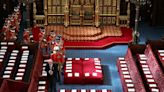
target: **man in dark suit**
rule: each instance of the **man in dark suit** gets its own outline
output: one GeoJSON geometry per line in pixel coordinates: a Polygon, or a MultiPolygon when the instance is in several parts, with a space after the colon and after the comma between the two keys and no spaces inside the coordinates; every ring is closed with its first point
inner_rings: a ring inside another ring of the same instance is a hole
{"type": "Polygon", "coordinates": [[[56,92],[56,82],[58,78],[57,79],[58,71],[58,64],[53,63],[53,61],[51,60],[49,61],[48,61],[46,65],[46,69],[45,69],[47,73],[47,77],[49,81],[49,92],[56,92]]]}

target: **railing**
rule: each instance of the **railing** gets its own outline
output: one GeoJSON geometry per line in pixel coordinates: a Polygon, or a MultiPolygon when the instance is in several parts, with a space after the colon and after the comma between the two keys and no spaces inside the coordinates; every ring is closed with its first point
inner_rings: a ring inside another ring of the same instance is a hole
{"type": "Polygon", "coordinates": [[[44,26],[45,16],[43,15],[37,15],[35,16],[36,24],[39,26],[44,26]]]}
{"type": "Polygon", "coordinates": [[[127,15],[122,15],[120,16],[119,17],[119,21],[120,27],[129,27],[129,19],[127,15]]]}

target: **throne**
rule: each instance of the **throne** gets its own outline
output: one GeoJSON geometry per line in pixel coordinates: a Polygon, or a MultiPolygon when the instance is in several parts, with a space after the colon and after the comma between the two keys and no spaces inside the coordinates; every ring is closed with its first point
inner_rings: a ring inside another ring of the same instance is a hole
{"type": "Polygon", "coordinates": [[[80,18],[81,6],[79,5],[71,5],[70,18],[70,24],[73,25],[80,25],[81,23],[81,16],[80,18]]]}
{"type": "Polygon", "coordinates": [[[84,5],[83,9],[84,7],[83,12],[84,10],[83,23],[85,25],[94,25],[94,6],[92,5],[84,5]]]}

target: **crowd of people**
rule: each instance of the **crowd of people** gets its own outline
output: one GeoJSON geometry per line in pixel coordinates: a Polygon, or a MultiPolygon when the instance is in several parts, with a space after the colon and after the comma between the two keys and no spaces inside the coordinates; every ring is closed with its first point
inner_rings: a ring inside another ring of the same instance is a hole
{"type": "Polygon", "coordinates": [[[61,35],[60,34],[56,34],[53,30],[49,33],[51,34],[47,36],[43,36],[41,35],[45,33],[45,29],[41,29],[41,32],[39,36],[41,37],[40,40],[42,52],[45,54],[46,59],[50,60],[49,61],[49,63],[48,61],[46,67],[47,75],[49,76],[47,76],[50,83],[49,86],[49,92],[52,92],[50,91],[54,90],[54,92],[56,92],[56,82],[62,83],[61,82],[61,78],[62,70],[65,60],[65,52],[64,41],[61,35]]]}
{"type": "Polygon", "coordinates": [[[14,8],[14,12],[10,15],[7,16],[9,17],[5,19],[5,22],[3,27],[1,31],[3,33],[4,39],[5,40],[11,41],[15,41],[17,38],[18,33],[19,29],[19,27],[21,20],[21,16],[20,7],[18,4],[18,6],[14,8]]]}

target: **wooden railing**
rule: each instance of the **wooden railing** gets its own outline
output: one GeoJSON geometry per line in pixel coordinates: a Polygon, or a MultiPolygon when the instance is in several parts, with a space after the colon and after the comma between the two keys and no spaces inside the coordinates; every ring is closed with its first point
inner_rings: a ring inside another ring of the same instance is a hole
{"type": "Polygon", "coordinates": [[[45,16],[43,15],[36,15],[35,18],[36,24],[39,26],[44,26],[45,16]]]}
{"type": "Polygon", "coordinates": [[[120,16],[119,17],[119,23],[120,27],[129,27],[129,19],[127,15],[122,15],[120,16]]]}

